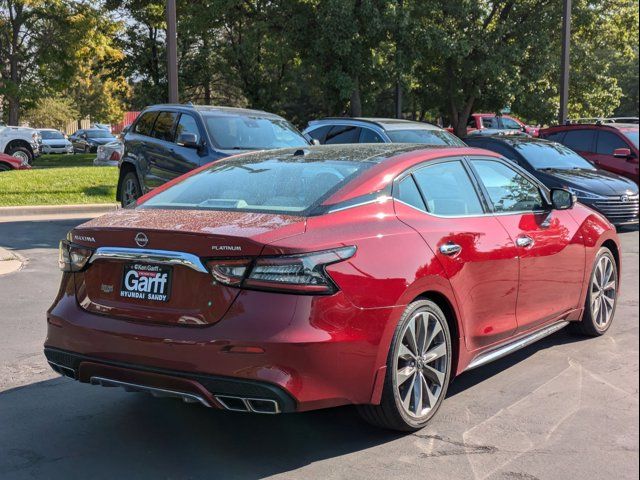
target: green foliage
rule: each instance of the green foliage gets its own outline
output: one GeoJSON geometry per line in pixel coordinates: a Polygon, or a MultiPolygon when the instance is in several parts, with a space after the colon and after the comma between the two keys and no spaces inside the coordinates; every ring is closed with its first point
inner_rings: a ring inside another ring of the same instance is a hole
{"type": "Polygon", "coordinates": [[[34,106],[27,110],[24,116],[29,125],[34,128],[52,128],[64,130],[69,122],[78,119],[79,115],[78,111],[74,108],[72,100],[65,98],[59,98],[45,97],[37,100],[34,106]]]}

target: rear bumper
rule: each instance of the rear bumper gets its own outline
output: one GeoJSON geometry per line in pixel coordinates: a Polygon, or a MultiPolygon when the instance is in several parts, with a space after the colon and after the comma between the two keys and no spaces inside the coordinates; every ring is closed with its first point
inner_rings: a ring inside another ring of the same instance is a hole
{"type": "Polygon", "coordinates": [[[268,383],[208,375],[199,375],[191,373],[127,364],[99,359],[51,348],[45,348],[44,353],[50,365],[56,372],[84,383],[100,384],[106,386],[123,386],[126,390],[147,391],[158,396],[163,392],[170,396],[175,396],[187,400],[192,399],[209,407],[228,408],[225,398],[233,398],[266,401],[270,401],[277,406],[272,413],[282,413],[296,411],[296,401],[281,388],[268,383]]]}
{"type": "Polygon", "coordinates": [[[91,376],[107,377],[115,380],[173,390],[189,382],[188,392],[199,391],[216,407],[215,396],[220,395],[269,399],[277,400],[280,411],[304,411],[341,405],[371,403],[376,375],[380,365],[379,347],[391,316],[399,316],[402,308],[362,310],[354,307],[339,294],[329,297],[299,296],[258,292],[242,292],[223,319],[217,323],[205,326],[167,325],[133,322],[87,312],[78,305],[74,296],[67,292],[62,294],[48,313],[48,333],[45,345],[45,353],[55,369],[82,382],[91,382],[91,376]],[[251,347],[251,353],[235,351],[234,347],[251,347]]]}

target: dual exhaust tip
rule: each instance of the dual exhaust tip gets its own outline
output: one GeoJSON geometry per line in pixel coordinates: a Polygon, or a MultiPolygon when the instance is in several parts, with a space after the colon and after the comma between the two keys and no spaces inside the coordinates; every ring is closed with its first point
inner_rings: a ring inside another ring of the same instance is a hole
{"type": "Polygon", "coordinates": [[[215,398],[226,410],[238,412],[248,412],[264,414],[276,414],[280,413],[279,405],[276,400],[268,399],[249,398],[221,395],[216,395],[215,398]]]}

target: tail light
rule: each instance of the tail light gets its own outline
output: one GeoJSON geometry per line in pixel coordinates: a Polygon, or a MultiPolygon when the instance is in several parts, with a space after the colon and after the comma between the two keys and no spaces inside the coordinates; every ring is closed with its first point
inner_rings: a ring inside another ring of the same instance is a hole
{"type": "Polygon", "coordinates": [[[66,240],[62,240],[59,245],[59,261],[58,261],[60,269],[65,272],[78,272],[84,269],[92,254],[93,254],[93,250],[89,248],[74,244],[66,240]]]}
{"type": "Polygon", "coordinates": [[[209,268],[216,281],[226,285],[250,289],[312,294],[330,294],[336,291],[337,287],[325,270],[326,266],[346,260],[352,257],[357,250],[354,246],[305,254],[276,256],[259,258],[254,261],[246,259],[236,260],[213,260],[208,263],[209,268]]]}
{"type": "Polygon", "coordinates": [[[117,151],[113,151],[109,159],[111,161],[119,161],[121,157],[120,158],[120,153],[117,151]]]}

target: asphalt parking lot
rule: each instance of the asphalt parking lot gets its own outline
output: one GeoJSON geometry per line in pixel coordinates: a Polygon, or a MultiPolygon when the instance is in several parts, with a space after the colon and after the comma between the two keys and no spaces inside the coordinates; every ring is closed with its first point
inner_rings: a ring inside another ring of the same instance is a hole
{"type": "Polygon", "coordinates": [[[304,478],[341,479],[638,479],[639,442],[638,429],[638,229],[621,234],[623,245],[623,289],[614,325],[605,337],[586,341],[563,331],[494,364],[465,374],[456,380],[440,412],[426,429],[408,436],[378,430],[361,422],[351,407],[300,414],[262,416],[215,411],[169,399],[159,400],[140,394],[79,384],[50,372],[41,351],[45,333],[45,312],[58,289],[57,243],[79,220],[0,223],[0,245],[17,251],[28,260],[21,271],[0,277],[0,479],[44,478],[143,478],[300,479],[304,478]]]}

